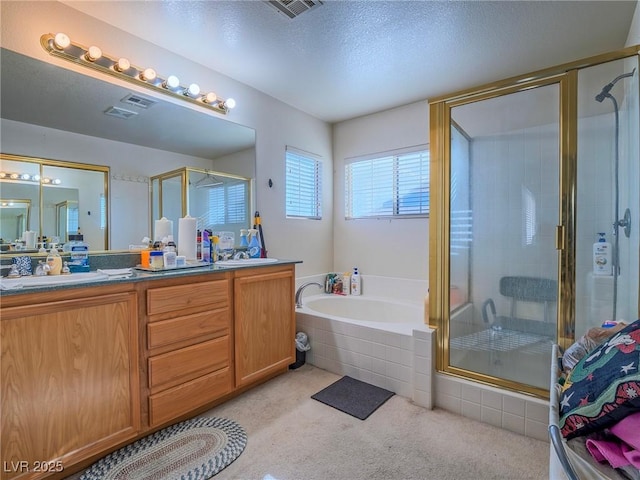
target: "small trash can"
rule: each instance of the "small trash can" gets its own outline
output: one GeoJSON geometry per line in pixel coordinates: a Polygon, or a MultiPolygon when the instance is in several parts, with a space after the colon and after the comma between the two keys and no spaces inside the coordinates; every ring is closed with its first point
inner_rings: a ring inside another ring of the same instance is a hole
{"type": "Polygon", "coordinates": [[[306,358],[306,353],[310,348],[310,347],[307,335],[303,332],[298,332],[295,337],[296,351],[296,360],[294,364],[289,365],[289,369],[293,370],[298,368],[305,364],[306,358]]]}

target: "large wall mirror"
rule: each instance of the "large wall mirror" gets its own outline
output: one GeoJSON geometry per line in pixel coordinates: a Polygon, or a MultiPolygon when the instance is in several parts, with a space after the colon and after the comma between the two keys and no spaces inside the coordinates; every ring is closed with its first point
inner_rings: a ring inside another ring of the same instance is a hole
{"type": "MultiPolygon", "coordinates": [[[[153,221],[149,198],[150,178],[172,170],[187,167],[226,173],[251,179],[255,178],[255,131],[214,112],[210,112],[140,88],[118,85],[110,78],[98,79],[54,65],[55,59],[45,62],[0,48],[1,101],[0,120],[3,153],[105,167],[109,169],[107,205],[107,238],[104,242],[88,240],[91,250],[123,250],[152,234],[149,227],[153,221]]],[[[42,226],[45,235],[65,234],[73,230],[76,201],[81,231],[88,232],[81,218],[89,209],[84,206],[83,195],[90,185],[84,181],[78,188],[78,199],[72,196],[45,201],[53,210],[44,217],[51,225],[42,226]]],[[[40,198],[6,192],[2,183],[0,197],[8,199],[32,199],[29,230],[38,230],[40,198]]],[[[98,219],[97,211],[91,206],[92,219],[98,219]]],[[[63,184],[51,191],[64,188],[63,184]]],[[[68,168],[62,164],[56,168],[68,168]]]]}

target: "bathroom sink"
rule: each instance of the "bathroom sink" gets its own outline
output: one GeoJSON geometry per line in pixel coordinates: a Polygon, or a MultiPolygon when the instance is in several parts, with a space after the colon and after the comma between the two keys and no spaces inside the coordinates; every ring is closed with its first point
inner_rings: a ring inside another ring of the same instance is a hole
{"type": "Polygon", "coordinates": [[[97,272],[84,272],[82,273],[73,273],[69,275],[41,276],[28,276],[17,278],[4,278],[0,279],[0,285],[3,290],[8,289],[24,288],[40,286],[50,286],[71,284],[80,283],[85,283],[106,280],[110,277],[105,274],[97,272]]]}
{"type": "Polygon", "coordinates": [[[229,266],[243,266],[258,265],[263,264],[274,263],[278,261],[278,259],[272,258],[248,258],[250,259],[227,260],[218,262],[215,264],[222,267],[229,266]]]}

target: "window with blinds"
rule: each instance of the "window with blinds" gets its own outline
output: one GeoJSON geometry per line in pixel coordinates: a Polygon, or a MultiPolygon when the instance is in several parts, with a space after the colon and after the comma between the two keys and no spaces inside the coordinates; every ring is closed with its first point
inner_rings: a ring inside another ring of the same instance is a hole
{"type": "Polygon", "coordinates": [[[104,230],[105,228],[106,230],[107,222],[107,206],[106,197],[104,194],[100,194],[100,229],[104,230]]]}
{"type": "Polygon", "coordinates": [[[299,218],[322,219],[322,164],[318,156],[289,147],[286,147],[286,217],[291,218],[299,218]]]}
{"type": "Polygon", "coordinates": [[[345,215],[346,219],[379,217],[405,217],[428,216],[429,212],[429,151],[425,145],[418,149],[398,151],[366,158],[355,158],[347,161],[345,168],[345,215]]]}
{"type": "Polygon", "coordinates": [[[246,224],[248,220],[247,203],[248,205],[248,191],[246,181],[239,183],[228,183],[218,186],[208,187],[208,211],[203,223],[207,226],[234,224],[246,224]]]}

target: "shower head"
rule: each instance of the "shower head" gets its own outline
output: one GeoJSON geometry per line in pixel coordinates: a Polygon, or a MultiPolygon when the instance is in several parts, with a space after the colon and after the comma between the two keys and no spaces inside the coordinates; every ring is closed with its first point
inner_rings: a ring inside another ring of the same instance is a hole
{"type": "Polygon", "coordinates": [[[623,78],[630,77],[634,74],[636,69],[634,68],[632,72],[620,75],[611,82],[603,87],[602,91],[597,95],[596,94],[595,100],[601,103],[609,94],[610,91],[617,82],[623,78]]]}

